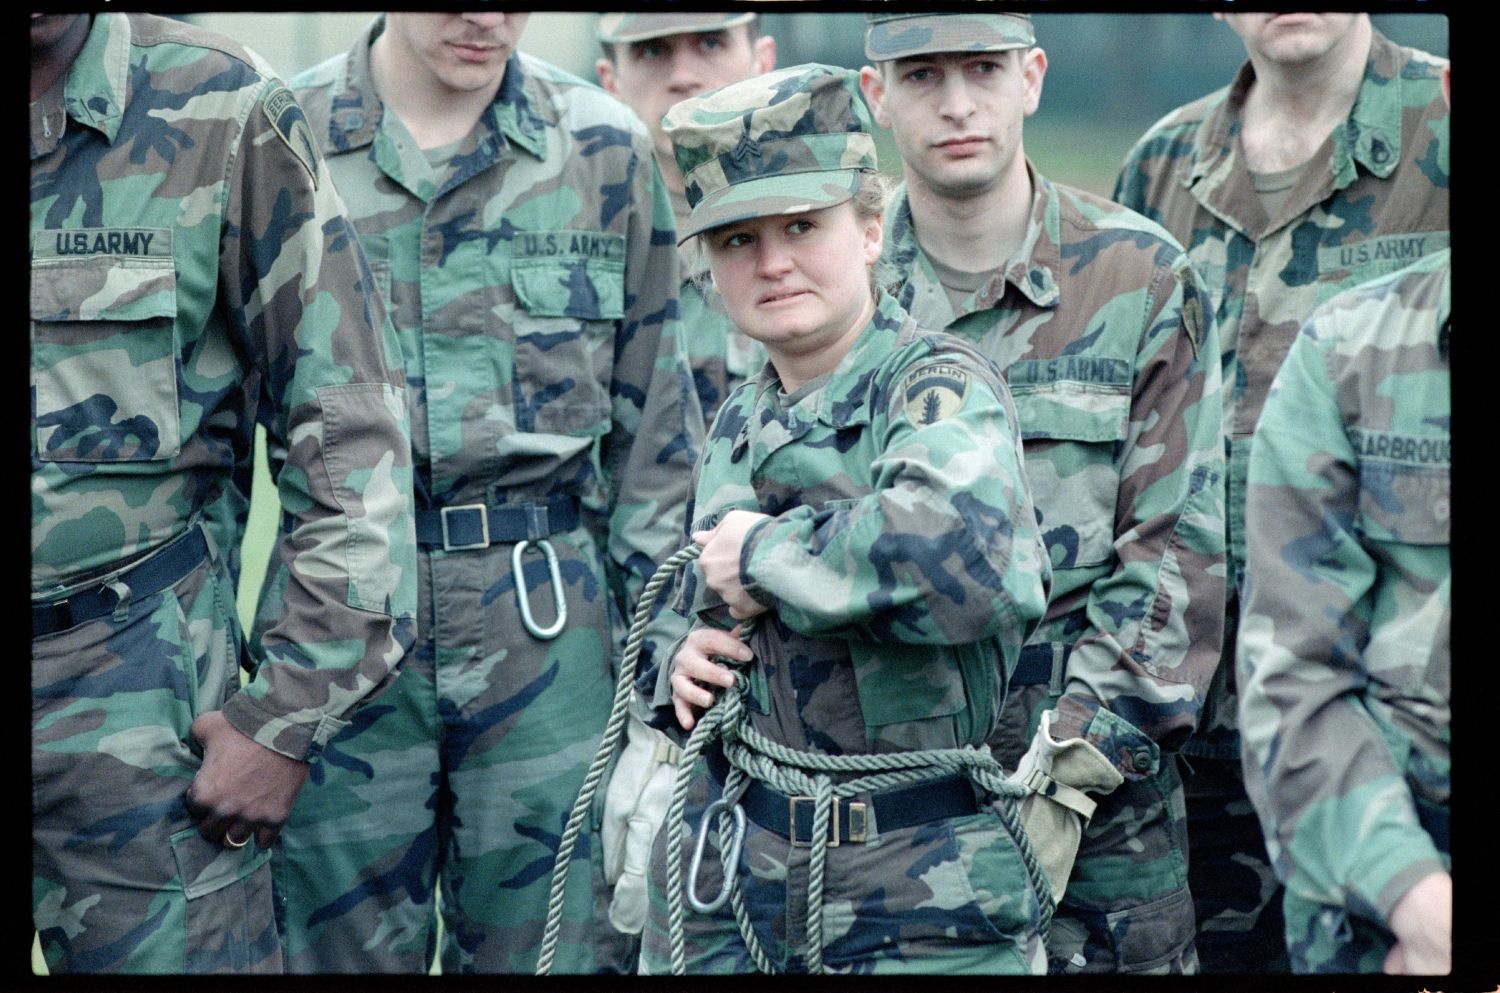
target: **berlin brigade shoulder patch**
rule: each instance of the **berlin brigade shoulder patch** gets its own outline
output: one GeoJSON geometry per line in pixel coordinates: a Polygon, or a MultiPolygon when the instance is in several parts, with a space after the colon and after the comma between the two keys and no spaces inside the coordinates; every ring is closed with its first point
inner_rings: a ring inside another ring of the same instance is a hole
{"type": "Polygon", "coordinates": [[[900,387],[900,393],[904,402],[904,412],[908,420],[920,427],[933,424],[957,412],[962,406],[969,383],[969,372],[959,366],[948,364],[934,364],[924,366],[907,374],[900,387]]]}
{"type": "Polygon", "coordinates": [[[262,102],[262,106],[271,126],[306,168],[316,189],[318,182],[316,163],[317,154],[310,126],[290,89],[278,81],[267,94],[262,102]]]}

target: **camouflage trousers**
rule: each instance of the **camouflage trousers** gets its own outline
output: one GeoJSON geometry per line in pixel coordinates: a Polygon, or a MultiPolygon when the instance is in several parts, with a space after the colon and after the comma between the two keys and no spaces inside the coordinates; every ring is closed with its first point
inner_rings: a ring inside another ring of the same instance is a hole
{"type": "MultiPolygon", "coordinates": [[[[237,687],[241,640],[233,590],[223,563],[211,555],[168,590],[130,592],[114,613],[32,640],[32,689],[33,919],[50,972],[194,973],[217,972],[280,973],[281,957],[273,916],[270,854],[253,843],[237,851],[202,839],[182,800],[202,759],[189,727],[198,714],[218,710],[237,687]]],[[[109,584],[120,576],[111,572],[89,585],[109,584]]]]}
{"type": "MultiPolygon", "coordinates": [[[[825,971],[848,974],[893,973],[1042,975],[1046,956],[1038,932],[1041,899],[1031,885],[1017,846],[996,812],[983,812],[878,833],[862,844],[844,844],[826,849],[823,921],[823,959],[825,971]]],[[[756,936],[777,972],[806,973],[810,847],[793,847],[787,839],[748,820],[736,880],[756,936]]],[[[726,975],[757,972],[728,902],[714,915],[697,914],[684,902],[686,973],[726,975]]],[[[653,844],[648,917],[642,939],[640,971],[645,974],[670,974],[671,960],[667,895],[667,831],[661,830],[653,844]]],[[[689,874],[693,831],[720,790],[701,762],[688,796],[683,878],[689,874]]],[[[723,875],[712,829],[695,891],[708,900],[721,889],[723,875]]]]}
{"type": "MultiPolygon", "coordinates": [[[[1049,973],[1192,974],[1198,971],[1193,900],[1189,890],[1189,867],[1185,802],[1176,756],[1163,753],[1156,774],[1128,781],[1098,800],[1098,807],[1085,830],[1063,900],[1055,912],[1048,937],[1049,973]]],[[[1034,736],[1041,712],[1056,703],[1045,683],[1021,687],[1008,698],[999,724],[989,743],[1005,768],[1013,769],[1034,736]]]]}
{"type": "Polygon", "coordinates": [[[1099,972],[1127,974],[1195,974],[1198,970],[1193,902],[1188,885],[1188,855],[1183,791],[1173,755],[1164,755],[1158,773],[1138,780],[1128,780],[1099,801],[1098,808],[1086,828],[1064,898],[1053,919],[1048,944],[1050,973],[1099,972]]]}
{"type": "Polygon", "coordinates": [[[1185,780],[1190,851],[1190,885],[1196,905],[1198,924],[1197,942],[1203,973],[1287,973],[1290,969],[1283,924],[1282,899],[1284,891],[1270,864],[1260,823],[1246,792],[1239,759],[1188,758],[1185,780]]]}
{"type": "MultiPolygon", "coordinates": [[[[511,545],[419,555],[419,639],[392,688],[354,715],[353,723],[328,743],[299,799],[276,854],[275,877],[289,972],[426,973],[436,948],[438,914],[442,920],[442,972],[534,973],[546,917],[552,870],[563,828],[605,724],[612,699],[610,619],[602,562],[588,533],[577,531],[552,537],[565,587],[569,623],[554,640],[538,640],[522,626],[511,568],[511,545]]],[[[599,844],[585,831],[574,858],[554,972],[634,971],[634,941],[609,927],[599,844]]],[[[524,579],[534,617],[543,625],[555,618],[550,578],[541,554],[527,556],[524,579]]]]}

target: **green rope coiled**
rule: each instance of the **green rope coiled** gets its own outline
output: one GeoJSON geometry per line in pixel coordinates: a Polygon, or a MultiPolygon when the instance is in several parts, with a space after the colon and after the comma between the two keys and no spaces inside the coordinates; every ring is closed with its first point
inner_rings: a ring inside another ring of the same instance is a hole
{"type": "Polygon", "coordinates": [[[566,824],[555,861],[546,921],[536,975],[550,974],[560,933],[566,881],[576,843],[588,812],[627,722],[629,703],[640,653],[655,602],[662,589],[683,565],[698,557],[702,549],[698,544],[690,544],[670,556],[655,572],[642,590],[628,634],[609,718],[602,738],[566,824]]]}
{"type": "MultiPolygon", "coordinates": [[[[1045,940],[1054,910],[1050,887],[1020,822],[1014,801],[1028,791],[1008,779],[987,748],[965,747],[873,754],[828,755],[790,748],[757,732],[746,720],[747,678],[739,672],[734,683],[701,717],[683,748],[666,817],[668,923],[672,973],[680,976],[686,973],[682,865],[686,802],[695,762],[716,736],[730,765],[722,796],[737,799],[752,778],[788,795],[813,796],[815,803],[809,869],[806,961],[810,972],[823,972],[823,881],[833,800],[957,773],[966,775],[981,789],[999,799],[998,813],[1018,848],[1035,892],[1041,897],[1040,931],[1045,940]],[[835,784],[832,773],[864,773],[835,784]]],[[[659,567],[643,590],[629,631],[609,721],[563,834],[558,851],[537,975],[550,972],[559,935],[566,880],[577,838],[626,723],[631,690],[646,627],[657,596],[674,574],[702,552],[696,543],[677,551],[659,567]]],[[[776,972],[753,928],[737,883],[737,866],[723,864],[732,825],[729,804],[718,818],[720,860],[734,916],[749,955],[762,973],[776,972]]],[[[749,637],[749,623],[743,625],[741,638],[749,637]]]]}

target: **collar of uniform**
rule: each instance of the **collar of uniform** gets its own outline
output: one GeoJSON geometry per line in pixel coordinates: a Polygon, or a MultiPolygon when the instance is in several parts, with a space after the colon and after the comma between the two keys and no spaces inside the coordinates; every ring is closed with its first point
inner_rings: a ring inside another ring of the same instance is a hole
{"type": "MultiPolygon", "coordinates": [[[[1374,29],[1364,79],[1349,117],[1351,127],[1346,131],[1335,131],[1335,161],[1332,165],[1338,189],[1347,186],[1355,177],[1355,162],[1381,178],[1387,178],[1399,163],[1401,143],[1402,84],[1401,75],[1402,54],[1399,48],[1374,29]]],[[[1254,68],[1247,59],[1228,88],[1224,99],[1206,116],[1198,132],[1188,185],[1195,185],[1217,169],[1228,169],[1237,158],[1237,145],[1245,99],[1254,80],[1254,68]]]]}
{"type": "Polygon", "coordinates": [[[384,27],[384,14],[376,17],[357,38],[345,60],[341,86],[331,105],[333,109],[329,117],[328,148],[344,150],[370,145],[379,129],[382,108],[374,89],[370,58],[370,46],[384,27]]]}
{"type": "Polygon", "coordinates": [[[817,419],[836,428],[868,423],[871,417],[869,399],[875,372],[893,351],[899,334],[911,319],[893,297],[881,290],[878,295],[873,315],[831,374],[815,399],[817,419]]]}
{"type": "Polygon", "coordinates": [[[129,93],[128,88],[131,29],[129,16],[117,13],[95,13],[88,37],[68,73],[64,94],[64,102],[67,114],[84,126],[95,128],[113,142],[118,132],[129,93]]]}
{"type": "MultiPolygon", "coordinates": [[[[374,87],[370,59],[370,47],[385,27],[383,13],[370,23],[352,46],[345,64],[343,86],[333,101],[329,127],[330,148],[351,149],[371,144],[378,132],[383,108],[374,87]]],[[[545,158],[545,129],[548,123],[534,109],[546,103],[535,98],[529,91],[520,56],[514,52],[507,63],[503,78],[490,112],[490,119],[494,127],[509,140],[540,158],[545,158]]]]}
{"type": "MultiPolygon", "coordinates": [[[[1036,306],[1046,308],[1056,307],[1060,301],[1060,288],[1056,274],[1060,268],[1060,201],[1052,184],[1037,172],[1028,157],[1026,167],[1033,192],[1032,208],[1021,246],[1013,257],[974,293],[972,312],[993,307],[1003,298],[1005,285],[1009,283],[1036,306]]],[[[939,286],[936,273],[917,239],[911,217],[907,189],[903,183],[893,198],[885,234],[892,245],[889,258],[900,274],[903,285],[924,281],[933,285],[933,302],[948,299],[939,286]]]]}
{"type": "Polygon", "coordinates": [[[1192,147],[1192,162],[1187,182],[1190,187],[1205,179],[1212,170],[1228,167],[1237,158],[1235,154],[1243,105],[1254,78],[1254,68],[1248,60],[1242,64],[1230,85],[1223,92],[1223,99],[1217,102],[1205,116],[1198,129],[1192,147]]]}
{"type": "Polygon", "coordinates": [[[539,159],[544,160],[546,156],[546,130],[558,125],[558,118],[539,81],[525,67],[526,57],[515,51],[508,61],[501,84],[492,107],[493,121],[498,131],[509,141],[523,148],[539,159]]]}
{"type": "Polygon", "coordinates": [[[1026,167],[1033,191],[1033,206],[1021,247],[1005,267],[1003,280],[993,279],[978,291],[978,305],[990,308],[1002,298],[1004,282],[1008,282],[1038,307],[1047,308],[1057,307],[1060,299],[1059,282],[1056,275],[1061,266],[1060,231],[1060,200],[1053,185],[1037,172],[1028,157],[1026,167]]]}
{"type": "Polygon", "coordinates": [[[1350,126],[1337,145],[1342,153],[1337,164],[1338,184],[1341,188],[1354,180],[1353,165],[1349,159],[1381,179],[1388,178],[1400,162],[1402,143],[1402,113],[1404,105],[1402,66],[1405,60],[1401,49],[1378,32],[1374,31],[1364,79],[1349,118],[1350,126]]]}

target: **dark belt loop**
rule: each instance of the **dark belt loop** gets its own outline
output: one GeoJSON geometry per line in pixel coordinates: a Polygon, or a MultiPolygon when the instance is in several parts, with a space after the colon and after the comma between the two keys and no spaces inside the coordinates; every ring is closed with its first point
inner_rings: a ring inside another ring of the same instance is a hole
{"type": "Polygon", "coordinates": [[[549,506],[545,503],[528,503],[526,507],[528,522],[527,538],[534,541],[551,536],[549,506]]]}

